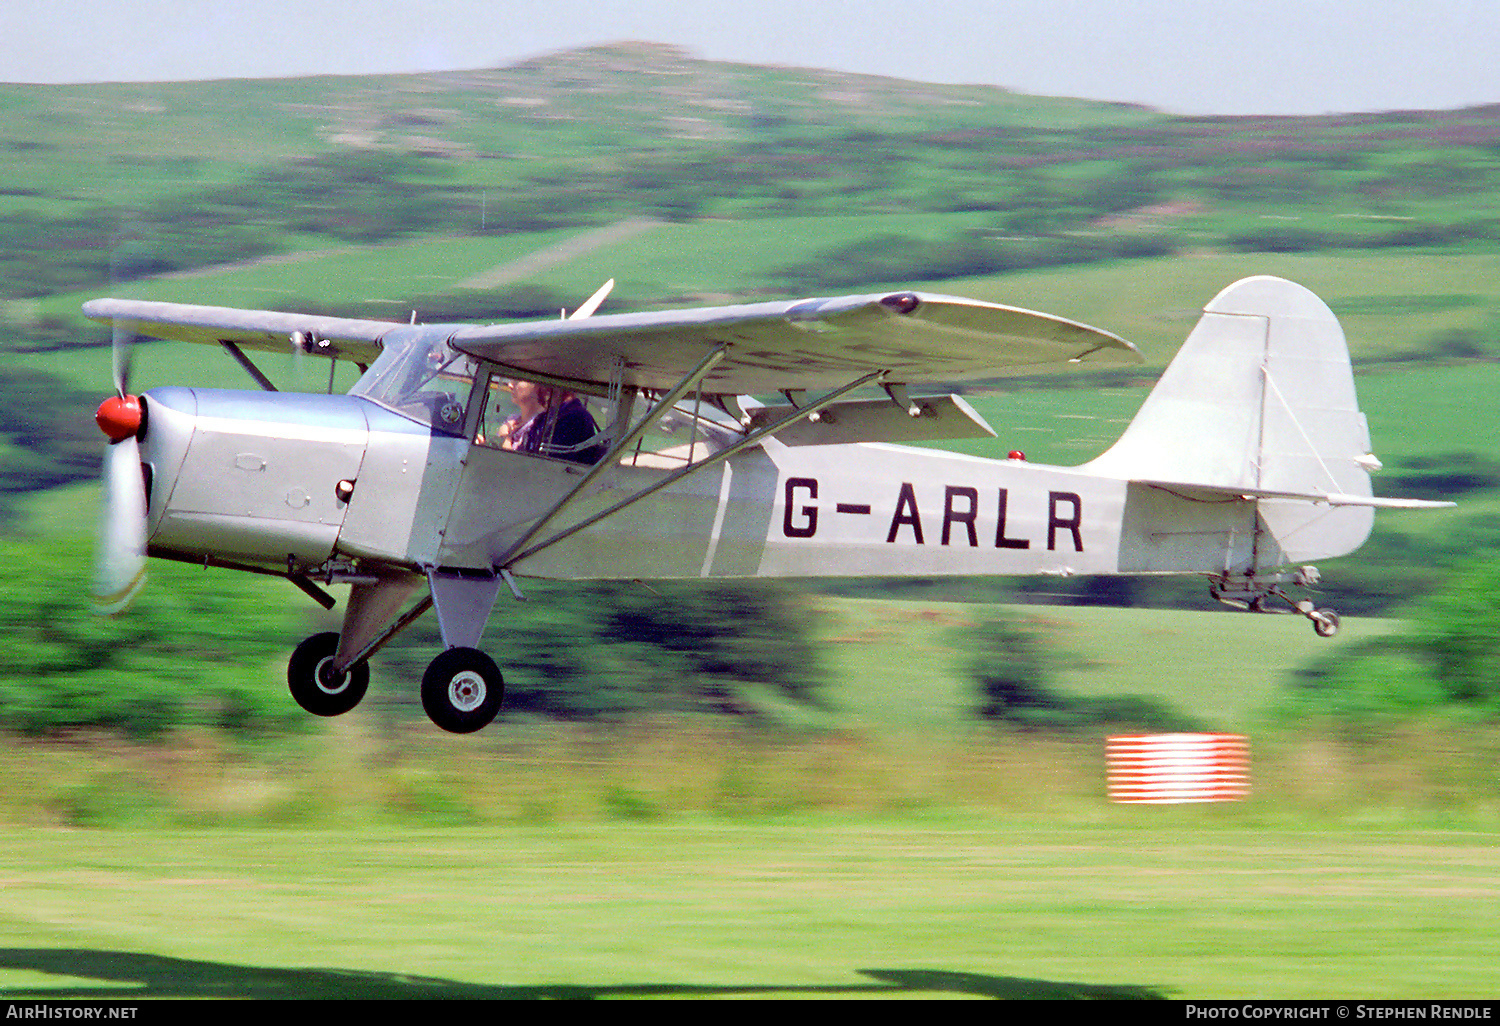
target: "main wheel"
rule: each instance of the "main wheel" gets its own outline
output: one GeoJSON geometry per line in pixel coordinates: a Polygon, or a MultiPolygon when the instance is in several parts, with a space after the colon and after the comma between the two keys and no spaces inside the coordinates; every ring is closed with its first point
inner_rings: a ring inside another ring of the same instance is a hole
{"type": "Polygon", "coordinates": [[[318,716],[335,716],[349,711],[359,704],[367,690],[369,679],[368,663],[356,663],[341,674],[333,672],[333,660],[340,638],[338,632],[326,632],[309,637],[298,646],[289,660],[287,674],[289,689],[295,701],[305,710],[318,716]]]}
{"type": "Polygon", "coordinates": [[[454,734],[475,732],[490,723],[499,712],[503,698],[503,678],[497,666],[487,655],[477,649],[458,647],[444,651],[432,661],[423,676],[421,688],[422,704],[430,719],[439,727],[454,734]]]}
{"type": "Polygon", "coordinates": [[[1337,613],[1330,609],[1320,609],[1313,614],[1312,620],[1315,631],[1320,637],[1328,638],[1333,636],[1340,630],[1340,619],[1337,613]]]}

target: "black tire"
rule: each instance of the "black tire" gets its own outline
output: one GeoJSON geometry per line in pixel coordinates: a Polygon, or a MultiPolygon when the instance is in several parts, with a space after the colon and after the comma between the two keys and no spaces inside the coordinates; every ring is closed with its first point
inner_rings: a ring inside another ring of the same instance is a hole
{"type": "Polygon", "coordinates": [[[477,649],[458,647],[444,651],[432,661],[423,676],[421,688],[422,704],[430,719],[440,728],[453,733],[472,733],[489,724],[499,712],[503,699],[503,678],[496,664],[486,655],[477,649]]]}
{"type": "Polygon", "coordinates": [[[287,674],[289,690],[297,704],[310,713],[321,716],[336,716],[356,708],[368,689],[369,669],[366,662],[356,663],[335,680],[331,672],[331,663],[338,646],[339,636],[338,632],[326,632],[309,637],[298,646],[289,660],[287,674]]]}
{"type": "Polygon", "coordinates": [[[1313,618],[1313,625],[1316,633],[1321,637],[1328,638],[1334,636],[1340,630],[1340,619],[1337,613],[1330,609],[1317,610],[1313,618]]]}

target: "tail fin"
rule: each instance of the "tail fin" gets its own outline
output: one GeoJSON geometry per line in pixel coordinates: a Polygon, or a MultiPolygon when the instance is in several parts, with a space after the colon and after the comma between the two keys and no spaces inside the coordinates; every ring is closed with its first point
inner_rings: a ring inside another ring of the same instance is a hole
{"type": "Polygon", "coordinates": [[[1347,346],[1339,322],[1326,305],[1308,289],[1279,278],[1259,276],[1235,282],[1216,296],[1119,441],[1084,470],[1133,482],[1258,498],[1260,518],[1290,562],[1344,554],[1364,543],[1373,522],[1372,506],[1409,504],[1371,498],[1369,471],[1380,465],[1371,454],[1367,422],[1358,407],[1347,346]]]}

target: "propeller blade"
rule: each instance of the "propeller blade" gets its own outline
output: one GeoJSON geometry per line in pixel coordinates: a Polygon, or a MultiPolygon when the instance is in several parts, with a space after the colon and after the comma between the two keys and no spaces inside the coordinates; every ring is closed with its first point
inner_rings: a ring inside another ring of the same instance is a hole
{"type": "Polygon", "coordinates": [[[123,398],[129,394],[129,380],[132,355],[131,336],[116,320],[113,325],[112,350],[112,370],[114,386],[118,395],[123,398]]]}
{"type": "Polygon", "coordinates": [[[612,278],[605,283],[595,293],[566,319],[581,319],[589,317],[595,312],[612,290],[615,285],[615,279],[612,278]]]}
{"type": "Polygon", "coordinates": [[[124,610],[143,586],[145,579],[147,505],[138,441],[132,436],[108,446],[105,454],[104,487],[97,541],[93,595],[95,611],[102,615],[114,615],[124,610]]]}

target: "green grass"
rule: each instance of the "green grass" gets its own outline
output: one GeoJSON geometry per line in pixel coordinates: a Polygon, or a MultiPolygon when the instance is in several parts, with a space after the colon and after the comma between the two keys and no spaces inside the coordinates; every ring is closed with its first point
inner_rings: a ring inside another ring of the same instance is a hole
{"type": "Polygon", "coordinates": [[[762,217],[729,221],[713,220],[663,224],[607,249],[599,250],[537,275],[535,281],[571,295],[587,296],[599,281],[615,276],[623,295],[700,297],[695,302],[745,302],[771,285],[778,270],[811,259],[826,250],[882,234],[936,238],[990,222],[992,214],[969,212],[806,217],[762,217]]]}
{"type": "MultiPolygon", "coordinates": [[[[636,235],[537,272],[526,280],[583,300],[607,278],[616,278],[620,295],[638,297],[716,297],[706,302],[743,302],[765,287],[778,269],[811,258],[824,249],[882,233],[937,237],[985,222],[989,214],[920,214],[767,218],[734,221],[705,220],[689,223],[659,223],[636,235]]],[[[374,301],[391,303],[393,318],[407,315],[400,304],[410,298],[453,290],[471,277],[595,228],[477,237],[426,237],[376,246],[349,246],[298,252],[241,266],[217,268],[128,283],[107,290],[123,298],[258,308],[278,308],[300,299],[329,304],[374,301]]],[[[71,317],[94,292],[51,296],[37,307],[41,313],[71,317]]]]}
{"type": "Polygon", "coordinates": [[[1359,375],[1356,380],[1361,407],[1366,413],[1377,455],[1391,466],[1424,455],[1462,451],[1493,452],[1496,429],[1500,423],[1500,363],[1450,365],[1435,365],[1359,375]]]}
{"type": "Polygon", "coordinates": [[[1500,255],[1489,253],[1429,253],[1407,251],[1392,253],[1344,252],[1295,255],[1212,253],[1024,272],[996,278],[955,280],[943,284],[943,291],[1045,311],[1106,328],[1139,345],[1149,367],[1161,367],[1171,359],[1207,304],[1224,286],[1249,275],[1268,274],[1286,278],[1310,288],[1335,310],[1348,309],[1340,318],[1355,359],[1402,353],[1443,330],[1481,327],[1488,310],[1500,308],[1500,292],[1491,291],[1500,279],[1500,255]],[[1475,296],[1474,304],[1435,303],[1429,297],[1475,296]]]}
{"type": "Polygon", "coordinates": [[[573,233],[558,231],[482,237],[427,237],[379,246],[352,246],[292,254],[242,267],[209,270],[131,283],[110,290],[122,298],[255,308],[284,308],[298,300],[323,304],[376,302],[390,304],[390,318],[405,321],[411,310],[401,305],[409,298],[448,291],[473,275],[545,247],[573,233]]]}
{"type": "MultiPolygon", "coordinates": [[[[253,390],[260,388],[230,356],[218,347],[176,342],[143,342],[133,346],[131,382],[135,390],[172,385],[253,390]]],[[[13,365],[44,370],[104,396],[111,392],[111,352],[107,345],[40,353],[10,354],[5,358],[13,365]]],[[[289,351],[285,356],[255,353],[250,356],[278,387],[286,390],[320,392],[326,389],[329,365],[323,358],[295,360],[289,351]]],[[[357,365],[343,360],[336,366],[335,391],[346,392],[360,376],[357,365]]]]}
{"type": "Polygon", "coordinates": [[[1215,825],[1212,811],[1131,809],[1095,821],[1050,825],[970,817],[934,822],[795,820],[782,823],[686,823],[505,830],[17,832],[8,841],[7,886],[0,894],[0,996],[10,1000],[187,997],[535,998],[887,997],[1273,999],[1488,998],[1500,933],[1490,912],[1500,860],[1492,835],[1431,829],[1235,830],[1215,825]]]}

